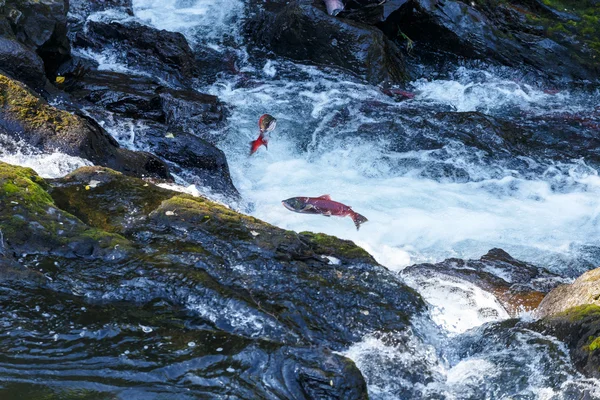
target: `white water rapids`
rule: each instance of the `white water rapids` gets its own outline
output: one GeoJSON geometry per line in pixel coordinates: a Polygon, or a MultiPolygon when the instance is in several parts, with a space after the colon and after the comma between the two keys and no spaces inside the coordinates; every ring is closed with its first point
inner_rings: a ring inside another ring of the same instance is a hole
{"type": "MultiPolygon", "coordinates": [[[[532,178],[518,171],[480,162],[480,155],[455,143],[444,147],[445,159],[436,150],[400,152],[391,149],[393,134],[379,136],[360,131],[363,125],[379,121],[361,111],[364,105],[375,101],[400,114],[416,106],[500,114],[509,109],[536,115],[583,111],[600,96],[566,91],[554,95],[488,71],[458,70],[452,79],[421,79],[412,83],[415,99],[397,103],[376,89],[339,73],[275,59],[258,66],[250,62],[242,66],[242,72],[254,78],[255,85],[240,86],[225,78],[199,90],[215,94],[232,108],[220,145],[226,154],[234,183],[244,199],[242,208],[254,216],[287,230],[321,232],[352,240],[370,252],[382,264],[395,272],[417,262],[436,262],[451,257],[478,258],[494,247],[502,248],[516,258],[537,264],[565,276],[575,276],[593,263],[600,264],[600,255],[584,251],[600,244],[600,175],[583,160],[547,164],[545,171],[532,178]],[[280,204],[283,199],[296,196],[317,196],[327,194],[370,219],[357,232],[351,220],[291,213],[280,204]],[[248,157],[248,142],[258,136],[257,119],[266,112],[279,119],[266,151],[263,147],[254,156],[248,157]],[[466,170],[470,179],[430,179],[421,174],[424,163],[440,162],[466,170]],[[345,115],[342,125],[334,123],[342,111],[345,115]],[[399,171],[397,165],[415,165],[399,171]]],[[[440,285],[439,290],[422,288],[421,293],[431,305],[431,315],[436,327],[423,322],[415,335],[396,346],[374,334],[345,352],[356,362],[369,383],[370,396],[376,399],[397,399],[406,397],[398,366],[411,369],[416,362],[425,363],[430,378],[418,391],[428,398],[501,398],[507,387],[516,395],[540,399],[569,398],[568,391],[579,387],[592,388],[600,383],[584,379],[569,364],[567,351],[563,344],[556,344],[563,376],[557,387],[537,369],[547,354],[535,340],[553,340],[530,332],[519,333],[520,348],[492,348],[473,356],[459,356],[444,347],[451,347],[455,337],[488,321],[473,312],[475,305],[465,302],[452,290],[440,285]],[[510,365],[506,360],[520,360],[528,380],[522,389],[504,386],[510,365]],[[487,382],[495,382],[497,389],[483,390],[487,382]]],[[[243,53],[238,24],[245,5],[239,0],[133,0],[135,18],[161,29],[183,32],[191,43],[206,42],[219,51],[232,42],[243,53]]],[[[26,155],[0,152],[0,160],[33,167],[43,176],[56,177],[82,165],[86,162],[53,155],[26,155]]],[[[497,309],[497,320],[509,317],[492,295],[475,288],[468,288],[480,304],[497,309]]],[[[119,69],[110,54],[93,54],[103,69],[119,69]]],[[[122,144],[135,147],[135,141],[122,144]]],[[[591,393],[600,397],[600,390],[591,393]]]]}

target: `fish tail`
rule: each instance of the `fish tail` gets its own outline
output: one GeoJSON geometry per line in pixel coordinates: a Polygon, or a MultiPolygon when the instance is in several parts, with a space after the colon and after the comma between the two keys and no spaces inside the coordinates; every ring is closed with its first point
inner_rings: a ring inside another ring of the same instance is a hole
{"type": "Polygon", "coordinates": [[[362,215],[355,212],[354,211],[351,215],[352,220],[353,220],[358,231],[359,229],[361,224],[368,221],[368,219],[362,215]]]}
{"type": "Polygon", "coordinates": [[[250,155],[254,154],[263,144],[268,150],[268,141],[262,134],[255,140],[250,142],[251,147],[250,150],[250,155]]]}

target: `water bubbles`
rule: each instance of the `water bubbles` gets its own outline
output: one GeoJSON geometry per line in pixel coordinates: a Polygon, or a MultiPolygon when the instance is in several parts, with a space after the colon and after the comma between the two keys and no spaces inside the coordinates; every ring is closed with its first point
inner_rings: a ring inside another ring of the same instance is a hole
{"type": "Polygon", "coordinates": [[[153,328],[139,324],[139,326],[142,330],[145,333],[149,333],[153,332],[153,328]]]}
{"type": "Polygon", "coordinates": [[[218,352],[222,352],[223,350],[224,349],[220,347],[215,350],[218,352]]]}
{"type": "Polygon", "coordinates": [[[191,348],[196,347],[196,343],[192,341],[190,342],[188,342],[187,346],[191,348]]]}

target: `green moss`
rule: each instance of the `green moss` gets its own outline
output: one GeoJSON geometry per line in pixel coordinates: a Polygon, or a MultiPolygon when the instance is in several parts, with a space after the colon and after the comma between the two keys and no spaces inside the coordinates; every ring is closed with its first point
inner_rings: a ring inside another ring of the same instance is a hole
{"type": "Polygon", "coordinates": [[[595,340],[592,336],[590,339],[591,343],[587,346],[587,350],[591,352],[596,350],[599,349],[600,349],[600,337],[596,337],[595,340]]]}
{"type": "Polygon", "coordinates": [[[573,322],[580,321],[585,318],[592,316],[600,318],[600,306],[593,304],[587,304],[571,308],[563,312],[556,315],[556,317],[561,317],[566,318],[573,322]]]}
{"type": "Polygon", "coordinates": [[[2,229],[6,240],[17,246],[28,246],[35,242],[39,243],[45,248],[49,247],[53,248],[68,246],[76,241],[92,241],[98,243],[101,248],[113,248],[118,245],[124,248],[130,247],[129,242],[123,237],[86,226],[71,215],[57,208],[51,196],[47,191],[48,186],[46,182],[35,173],[32,169],[14,166],[0,162],[0,219],[2,223],[2,229]]]}
{"type": "Polygon", "coordinates": [[[310,240],[314,247],[314,252],[329,255],[335,255],[350,259],[365,259],[372,260],[372,257],[363,249],[352,242],[353,241],[342,240],[336,237],[320,233],[302,232],[301,235],[310,240]]]}
{"type": "Polygon", "coordinates": [[[26,86],[3,75],[0,75],[0,104],[5,115],[4,118],[13,119],[30,128],[39,128],[43,127],[58,131],[65,129],[72,126],[77,126],[81,123],[77,117],[65,111],[54,108],[32,93],[26,86]]]}

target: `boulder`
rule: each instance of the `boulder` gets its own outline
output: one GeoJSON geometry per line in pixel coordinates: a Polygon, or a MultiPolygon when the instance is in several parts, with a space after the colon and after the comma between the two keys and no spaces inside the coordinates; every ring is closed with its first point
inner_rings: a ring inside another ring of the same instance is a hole
{"type": "Polygon", "coordinates": [[[438,64],[447,60],[448,53],[462,58],[482,60],[494,64],[504,65],[532,71],[556,81],[571,80],[596,81],[600,78],[599,49],[600,31],[598,22],[599,14],[597,8],[587,1],[578,2],[569,13],[558,11],[564,7],[557,2],[526,1],[508,2],[496,0],[485,0],[473,2],[426,0],[394,1],[393,8],[399,7],[378,24],[388,37],[400,41],[406,36],[415,41],[414,52],[423,62],[438,64]]]}
{"type": "Polygon", "coordinates": [[[201,93],[194,90],[176,90],[162,85],[154,79],[145,76],[129,75],[114,72],[94,70],[87,73],[65,89],[77,100],[83,100],[108,111],[133,119],[145,119],[165,124],[170,129],[187,131],[206,138],[210,136],[209,131],[223,127],[226,115],[226,106],[215,96],[201,93]]]}
{"type": "Polygon", "coordinates": [[[52,106],[29,90],[24,85],[5,76],[0,75],[0,125],[8,134],[16,139],[20,139],[38,149],[49,152],[59,151],[69,155],[77,156],[87,159],[95,164],[108,166],[131,175],[156,177],[166,179],[170,177],[168,169],[164,163],[156,157],[148,153],[131,151],[120,147],[117,142],[96,123],[89,118],[76,115],[52,106]]]}
{"type": "Polygon", "coordinates": [[[216,193],[235,198],[239,195],[232,182],[224,153],[213,144],[219,137],[215,133],[224,126],[226,111],[225,105],[216,97],[191,90],[176,90],[163,86],[151,78],[103,71],[90,71],[82,77],[65,81],[65,88],[80,107],[85,107],[91,115],[107,127],[127,123],[136,126],[135,144],[137,148],[147,149],[170,164],[172,172],[189,182],[211,190],[216,193]]]}
{"type": "Polygon", "coordinates": [[[194,54],[185,38],[181,33],[155,29],[149,26],[133,22],[128,23],[95,21],[91,20],[86,23],[86,30],[77,33],[74,44],[79,47],[92,49],[96,51],[113,51],[120,57],[119,61],[124,63],[132,69],[142,71],[175,86],[189,86],[190,82],[196,71],[194,54]]]}
{"type": "Polygon", "coordinates": [[[245,23],[245,31],[257,46],[264,47],[278,55],[292,59],[296,61],[341,68],[350,72],[372,83],[377,84],[386,81],[395,83],[404,81],[408,79],[405,69],[403,56],[399,49],[376,28],[355,21],[329,16],[322,6],[317,7],[310,1],[301,1],[285,2],[280,1],[266,3],[253,7],[250,16],[245,23]]]}
{"type": "Polygon", "coordinates": [[[4,74],[7,74],[18,80],[22,81],[32,88],[38,90],[44,87],[46,83],[46,78],[43,60],[34,52],[15,39],[4,36],[0,37],[0,68],[4,74]]]}
{"type": "MultiPolygon", "coordinates": [[[[138,381],[144,394],[162,390],[167,382],[171,393],[215,397],[265,398],[292,397],[300,399],[333,398],[367,400],[366,382],[353,362],[339,353],[371,332],[406,332],[412,317],[423,311],[424,305],[417,294],[355,244],[326,235],[285,231],[205,199],[177,193],[102,167],[84,167],[63,178],[47,182],[37,176],[32,170],[0,164],[0,212],[3,216],[3,253],[10,254],[14,261],[44,277],[41,283],[28,276],[19,278],[23,289],[7,292],[0,279],[0,300],[20,317],[0,328],[14,330],[13,322],[27,332],[31,328],[48,335],[48,350],[61,347],[74,329],[76,340],[98,333],[88,354],[99,357],[92,368],[77,368],[79,379],[72,379],[69,372],[54,378],[72,389],[101,381],[107,391],[122,379],[121,361],[125,356],[129,383],[138,381]],[[19,312],[38,303],[44,314],[19,312]],[[334,264],[325,256],[340,260],[334,264]]],[[[28,377],[43,376],[44,371],[30,370],[28,377]]],[[[66,362],[63,355],[52,362],[66,362]]]]}
{"type": "Polygon", "coordinates": [[[159,267],[168,260],[172,272],[182,273],[198,285],[200,276],[209,285],[206,289],[187,292],[185,299],[193,298],[199,312],[221,329],[244,336],[258,335],[275,340],[312,343],[340,350],[370,331],[401,331],[407,327],[409,316],[423,308],[420,298],[389,271],[377,264],[369,254],[351,242],[320,234],[305,233],[299,234],[279,229],[254,218],[242,215],[205,199],[147,186],[144,181],[131,177],[121,176],[99,168],[84,167],[62,179],[53,182],[52,195],[59,206],[93,227],[120,234],[145,247],[159,267]],[[232,324],[226,309],[231,309],[258,323],[232,324]],[[98,183],[89,191],[79,189],[93,180],[98,183]],[[340,260],[340,265],[331,264],[325,256],[332,256],[340,260]],[[378,309],[376,313],[366,311],[378,309]]]}
{"type": "Polygon", "coordinates": [[[533,325],[536,330],[552,334],[567,343],[574,365],[588,377],[600,378],[600,267],[583,274],[572,283],[558,286],[546,295],[536,311],[537,316],[542,319],[533,325]]]}
{"type": "Polygon", "coordinates": [[[563,313],[574,307],[593,305],[600,307],[600,267],[583,274],[572,283],[558,286],[545,297],[537,309],[537,313],[539,317],[543,317],[563,313]]]}
{"type": "Polygon", "coordinates": [[[3,3],[3,14],[10,23],[14,36],[22,43],[41,57],[44,62],[45,69],[47,76],[53,76],[60,64],[70,58],[70,45],[67,35],[67,22],[68,0],[8,0],[3,3]]]}
{"type": "Polygon", "coordinates": [[[442,281],[460,283],[461,281],[470,283],[491,294],[497,299],[510,316],[517,317],[520,313],[535,310],[547,293],[563,280],[559,277],[541,268],[517,260],[501,249],[492,249],[478,260],[448,259],[438,264],[419,264],[408,267],[402,271],[402,276],[423,285],[427,283],[428,279],[435,277],[442,281]]]}

